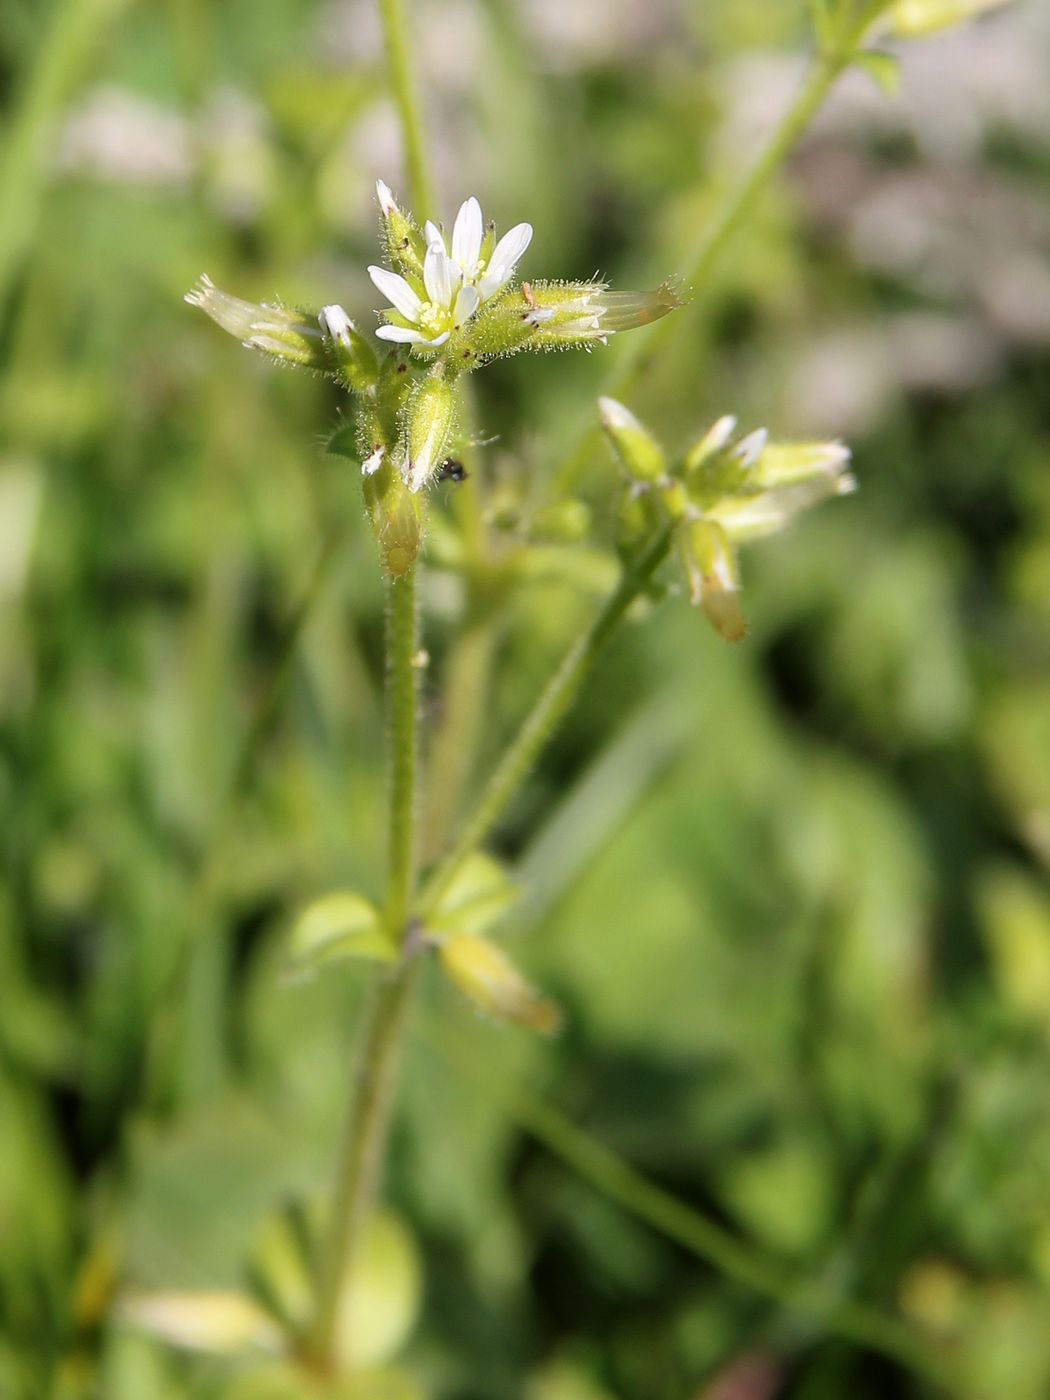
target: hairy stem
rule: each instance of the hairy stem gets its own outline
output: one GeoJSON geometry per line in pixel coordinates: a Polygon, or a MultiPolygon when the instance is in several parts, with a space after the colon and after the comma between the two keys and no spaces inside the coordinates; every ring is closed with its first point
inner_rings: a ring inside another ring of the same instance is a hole
{"type": "Polygon", "coordinates": [[[322,1256],[315,1316],[304,1350],[309,1361],[325,1373],[336,1369],[337,1350],[345,1356],[347,1316],[345,1300],[375,1199],[389,1129],[404,1022],[413,980],[413,952],[407,937],[414,876],[416,754],[417,746],[417,615],[414,568],[402,578],[389,580],[386,628],[386,683],[390,765],[388,862],[386,917],[390,930],[403,944],[403,957],[393,974],[385,974],[372,989],[358,1053],[358,1069],[352,1082],[345,1128],[336,1169],[336,1183],[322,1256]]]}
{"type": "Polygon", "coordinates": [[[414,568],[402,578],[389,582],[386,631],[387,699],[390,759],[388,866],[386,915],[391,934],[403,941],[414,877],[417,756],[418,671],[416,663],[417,641],[417,613],[414,568]]]}
{"type": "Polygon", "coordinates": [[[358,1065],[337,1166],[335,1191],[322,1255],[315,1318],[305,1349],[306,1358],[324,1374],[334,1371],[347,1346],[347,1311],[345,1301],[362,1241],[371,1216],[387,1140],[406,1012],[413,982],[414,964],[404,960],[391,976],[385,978],[372,989],[358,1053],[358,1065]]]}
{"type": "Polygon", "coordinates": [[[413,75],[408,46],[404,0],[378,0],[389,67],[389,79],[401,126],[410,199],[416,210],[424,212],[433,210],[432,193],[425,151],[421,106],[413,75]]]}
{"type": "Polygon", "coordinates": [[[670,531],[662,531],[624,576],[606,604],[564,658],[525,719],[496,768],[452,850],[427,882],[420,901],[420,916],[425,922],[470,854],[484,840],[513,797],[574,698],[582,680],[632,602],[639,596],[668,552],[670,531]]]}

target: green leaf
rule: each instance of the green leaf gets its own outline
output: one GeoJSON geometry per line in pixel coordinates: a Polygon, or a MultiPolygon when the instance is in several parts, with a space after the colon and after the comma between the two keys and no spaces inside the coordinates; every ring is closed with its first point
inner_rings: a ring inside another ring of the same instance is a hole
{"type": "Polygon", "coordinates": [[[379,912],[369,900],[352,891],[340,891],[326,895],[308,905],[296,919],[290,939],[289,956],[296,970],[308,969],[333,960],[347,957],[393,963],[398,951],[383,926],[379,912]]]}
{"type": "Polygon", "coordinates": [[[487,931],[518,898],[519,892],[501,865],[494,858],[477,851],[465,861],[443,896],[429,922],[429,931],[440,934],[481,934],[487,931]]]}
{"type": "Polygon", "coordinates": [[[880,50],[866,50],[856,55],[855,64],[872,78],[884,93],[894,97],[899,92],[901,79],[900,64],[898,58],[893,54],[880,50]]]}

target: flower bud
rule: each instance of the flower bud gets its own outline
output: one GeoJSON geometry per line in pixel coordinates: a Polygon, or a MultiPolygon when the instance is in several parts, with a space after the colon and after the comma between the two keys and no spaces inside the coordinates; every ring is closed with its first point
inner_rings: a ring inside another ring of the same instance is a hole
{"type": "Polygon", "coordinates": [[[400,578],[410,570],[420,551],[423,533],[421,499],[406,488],[401,469],[385,455],[377,469],[364,477],[363,486],[366,506],[374,534],[380,549],[386,571],[393,578],[400,578]]]}
{"type": "Polygon", "coordinates": [[[609,397],[601,397],[598,402],[602,427],[618,459],[629,475],[635,480],[650,483],[661,479],[667,475],[667,464],[660,445],[649,431],[624,405],[609,397]]]}
{"type": "Polygon", "coordinates": [[[681,522],[675,531],[675,541],[689,586],[691,604],[701,607],[706,617],[725,640],[735,642],[742,640],[747,630],[739,602],[739,577],[735,558],[725,531],[715,522],[701,518],[681,522]]]}
{"type": "Polygon", "coordinates": [[[766,487],[786,486],[821,478],[836,478],[842,476],[851,459],[850,449],[840,441],[822,442],[768,443],[757,461],[754,477],[756,484],[766,487]]]}
{"type": "Polygon", "coordinates": [[[402,273],[422,279],[426,249],[425,238],[411,217],[402,211],[388,186],[379,179],[376,186],[382,221],[382,234],[391,263],[402,273]]]}
{"type": "Polygon", "coordinates": [[[889,8],[883,22],[892,34],[902,38],[923,36],[960,24],[1003,5],[1006,0],[897,0],[889,8]]]}
{"type": "Polygon", "coordinates": [[[254,304],[232,296],[215,287],[209,277],[202,275],[195,286],[183,297],[187,303],[200,309],[222,328],[239,339],[245,346],[280,360],[327,372],[331,370],[322,332],[311,316],[301,310],[268,303],[254,304]]]}
{"type": "Polygon", "coordinates": [[[557,1006],[537,993],[502,950],[486,938],[470,934],[452,935],[439,945],[439,956],[443,970],[457,987],[486,1014],[546,1034],[552,1034],[560,1028],[561,1015],[557,1006]]]}
{"type": "Polygon", "coordinates": [[[830,498],[849,494],[856,489],[856,480],[849,473],[831,477],[825,475],[752,494],[742,494],[719,501],[706,512],[709,517],[719,522],[734,543],[742,543],[761,538],[780,531],[799,513],[830,498]]]}
{"type": "Polygon", "coordinates": [[[365,393],[376,385],[379,375],[378,359],[373,344],[360,333],[341,306],[332,305],[322,308],[318,320],[333,362],[348,386],[357,393],[365,393]]]}
{"type": "Polygon", "coordinates": [[[456,401],[453,387],[442,378],[426,378],[410,398],[407,409],[405,480],[412,492],[418,493],[449,454],[455,435],[456,401]]]}

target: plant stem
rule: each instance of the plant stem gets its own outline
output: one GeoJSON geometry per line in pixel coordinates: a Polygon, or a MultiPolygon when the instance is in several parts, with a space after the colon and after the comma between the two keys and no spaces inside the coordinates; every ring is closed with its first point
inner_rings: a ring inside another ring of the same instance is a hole
{"type": "MultiPolygon", "coordinates": [[[[819,52],[801,89],[756,161],[703,234],[686,263],[683,278],[687,286],[702,287],[724,250],[750,213],[761,192],[795,146],[837,80],[853,59],[865,25],[859,24],[836,48],[819,52]]],[[[641,378],[655,349],[678,330],[679,318],[671,316],[634,333],[628,343],[628,349],[610,376],[603,391],[615,397],[629,393],[641,378]]],[[[591,456],[598,430],[590,425],[555,473],[554,495],[558,497],[572,489],[591,456]]]]}
{"type": "Polygon", "coordinates": [[[386,917],[392,936],[404,940],[414,877],[417,756],[418,671],[415,661],[417,649],[417,615],[414,566],[405,576],[388,584],[386,639],[388,741],[390,748],[388,867],[386,917]]]}
{"type": "Polygon", "coordinates": [[[309,1361],[325,1373],[334,1370],[339,1350],[345,1357],[345,1299],[373,1205],[387,1140],[406,1011],[414,978],[414,956],[407,937],[414,876],[416,753],[417,745],[417,612],[414,566],[404,577],[389,580],[386,625],[386,685],[390,768],[388,862],[386,916],[389,928],[403,946],[402,959],[392,974],[384,974],[372,989],[365,1019],[336,1172],[336,1184],[320,1268],[316,1312],[304,1350],[309,1361]]]}
{"type": "Polygon", "coordinates": [[[338,1159],[335,1189],[321,1263],[315,1319],[305,1347],[306,1358],[324,1374],[334,1371],[347,1346],[345,1299],[373,1206],[389,1128],[406,1011],[414,979],[415,962],[405,961],[372,989],[359,1050],[358,1068],[352,1086],[350,1104],[338,1159]]]}
{"type": "Polygon", "coordinates": [[[527,716],[497,766],[471,816],[466,821],[458,841],[427,883],[420,900],[420,916],[425,922],[469,855],[479,846],[517,792],[519,786],[570,705],[585,674],[635,598],[639,596],[668,551],[671,532],[663,530],[628,571],[596,617],[566,655],[527,716]]]}
{"type": "Polygon", "coordinates": [[[413,75],[408,46],[404,0],[378,0],[388,60],[390,85],[398,111],[405,151],[405,164],[411,202],[421,216],[433,210],[432,192],[425,152],[421,107],[413,75]]]}

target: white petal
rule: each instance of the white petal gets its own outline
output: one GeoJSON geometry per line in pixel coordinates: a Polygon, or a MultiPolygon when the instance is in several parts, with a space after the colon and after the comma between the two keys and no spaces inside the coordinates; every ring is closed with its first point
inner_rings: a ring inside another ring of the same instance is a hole
{"type": "Polygon", "coordinates": [[[386,453],[386,445],[380,444],[374,450],[362,463],[362,474],[366,476],[372,475],[378,470],[381,465],[386,453]]]}
{"type": "Polygon", "coordinates": [[[375,286],[391,303],[400,313],[410,320],[416,320],[422,305],[420,298],[404,278],[386,269],[376,266],[369,266],[368,273],[375,286]]]}
{"type": "Polygon", "coordinates": [[[425,240],[428,247],[432,245],[437,244],[444,252],[446,249],[445,241],[441,230],[432,220],[426,220],[424,227],[425,240]]]}
{"type": "Polygon", "coordinates": [[[343,308],[336,304],[322,307],[318,318],[322,329],[330,338],[346,347],[350,347],[350,333],[355,329],[352,322],[343,308]]]}
{"type": "Polygon", "coordinates": [[[522,223],[515,226],[504,235],[495,246],[489,265],[494,273],[498,268],[503,274],[502,280],[506,281],[531,242],[534,230],[529,223],[522,223]]]}
{"type": "Polygon", "coordinates": [[[466,285],[461,288],[456,298],[453,317],[455,326],[458,327],[465,323],[476,311],[481,300],[480,292],[474,286],[466,285]]]}
{"type": "Polygon", "coordinates": [[[427,250],[424,262],[424,283],[429,297],[437,306],[450,307],[456,291],[462,279],[462,275],[457,265],[449,258],[442,245],[431,243],[427,250]]]}
{"type": "Polygon", "coordinates": [[[449,339],[450,333],[447,331],[434,338],[430,339],[425,339],[423,343],[435,348],[444,344],[449,339]]]}
{"type": "Polygon", "coordinates": [[[480,253],[484,230],[482,212],[479,202],[473,195],[461,205],[454,224],[451,243],[451,256],[460,266],[468,277],[476,268],[480,253]]]}
{"type": "Polygon", "coordinates": [[[378,327],[376,333],[378,338],[389,341],[408,344],[427,343],[427,337],[417,330],[399,326],[385,324],[378,327]]]}
{"type": "Polygon", "coordinates": [[[381,211],[386,218],[397,208],[396,201],[389,186],[383,180],[376,180],[376,192],[381,211]]]}

